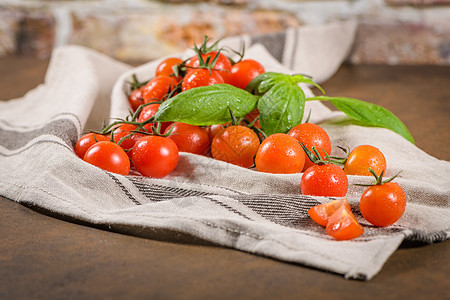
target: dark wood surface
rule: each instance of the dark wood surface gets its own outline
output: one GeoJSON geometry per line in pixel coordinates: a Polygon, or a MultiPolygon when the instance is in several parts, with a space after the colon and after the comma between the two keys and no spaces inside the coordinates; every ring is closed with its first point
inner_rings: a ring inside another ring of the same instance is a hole
{"type": "MultiPolygon", "coordinates": [[[[379,274],[369,282],[346,280],[341,276],[293,264],[285,263],[225,248],[154,241],[115,233],[67,222],[44,215],[16,203],[0,197],[0,299],[72,299],[107,298],[130,299],[138,298],[159,299],[449,299],[450,241],[425,246],[404,245],[388,260],[379,274]]],[[[343,66],[333,78],[323,85],[329,95],[354,97],[380,104],[391,110],[405,122],[415,138],[418,146],[428,153],[441,159],[450,160],[449,138],[450,88],[450,67],[343,66]]],[[[48,62],[25,58],[1,58],[0,63],[0,100],[21,96],[27,91],[42,82],[48,62]]]]}

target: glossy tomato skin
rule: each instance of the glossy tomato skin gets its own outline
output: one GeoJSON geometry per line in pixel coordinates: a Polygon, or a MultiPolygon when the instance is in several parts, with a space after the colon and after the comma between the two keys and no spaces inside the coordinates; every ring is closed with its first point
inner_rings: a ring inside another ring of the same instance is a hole
{"type": "Polygon", "coordinates": [[[362,194],[360,202],[360,210],[366,220],[373,225],[383,227],[391,225],[398,221],[404,213],[406,206],[406,196],[402,188],[397,183],[391,182],[390,182],[379,185],[375,185],[370,187],[362,194]]]}
{"type": "Polygon", "coordinates": [[[268,137],[262,142],[260,147],[257,152],[255,159],[255,164],[258,171],[262,172],[284,174],[300,173],[303,168],[305,161],[304,151],[296,139],[284,133],[276,133],[268,137]]]}
{"type": "Polygon", "coordinates": [[[172,140],[165,137],[157,136],[144,136],[136,142],[135,146],[131,152],[132,154],[132,160],[138,172],[145,176],[155,178],[163,178],[172,172],[176,167],[178,163],[179,157],[178,149],[176,145],[172,140]]]}
{"type": "Polygon", "coordinates": [[[265,68],[258,62],[252,59],[246,59],[234,64],[231,68],[231,72],[228,81],[228,83],[238,88],[245,89],[249,82],[259,75],[265,72],[265,68]]]}
{"type": "Polygon", "coordinates": [[[137,140],[139,140],[145,134],[139,133],[133,133],[132,131],[136,130],[137,129],[137,125],[124,123],[115,127],[114,128],[112,132],[113,138],[112,136],[112,141],[118,144],[120,142],[121,147],[126,151],[129,156],[132,154],[129,150],[131,150],[135,144],[137,140]],[[124,138],[122,142],[121,143],[122,138],[124,138]]]}
{"type": "MultiPolygon", "coordinates": [[[[176,67],[182,63],[183,61],[182,59],[174,57],[170,57],[165,59],[157,66],[155,73],[155,76],[162,76],[160,75],[167,76],[174,76],[174,72],[173,68],[176,67]]],[[[177,80],[179,81],[182,79],[179,77],[177,77],[177,80]]]]}
{"type": "MultiPolygon", "coordinates": [[[[329,137],[325,130],[317,124],[309,123],[304,123],[296,126],[291,129],[288,134],[298,140],[299,142],[304,144],[308,149],[312,151],[312,147],[315,146],[319,152],[320,156],[324,159],[326,155],[324,149],[329,155],[331,151],[331,142],[329,137]]],[[[303,168],[303,171],[314,165],[308,158],[305,153],[305,164],[303,168]]]]}
{"type": "Polygon", "coordinates": [[[326,226],[326,230],[327,234],[333,237],[337,240],[348,240],[353,239],[360,236],[364,233],[364,229],[357,221],[350,209],[344,205],[339,208],[330,217],[326,226]]]}
{"type": "Polygon", "coordinates": [[[206,129],[199,126],[197,126],[179,122],[175,122],[168,126],[165,131],[165,135],[171,131],[171,135],[167,137],[174,141],[178,148],[179,152],[187,152],[196,154],[203,155],[207,152],[209,148],[210,140],[208,133],[206,129]]]}
{"type": "Polygon", "coordinates": [[[360,145],[353,149],[350,153],[348,157],[344,166],[344,171],[349,175],[357,175],[372,176],[369,170],[370,167],[374,170],[376,174],[380,174],[384,170],[386,170],[386,161],[385,157],[381,151],[377,148],[373,146],[369,145],[360,145]]]}
{"type": "Polygon", "coordinates": [[[237,125],[232,125],[223,129],[215,135],[211,143],[211,154],[213,158],[246,168],[250,168],[254,163],[254,158],[260,145],[259,139],[254,131],[248,127],[237,125]]]}
{"type": "MultiPolygon", "coordinates": [[[[231,68],[231,63],[227,56],[220,52],[216,51],[214,51],[201,55],[205,63],[209,57],[210,62],[212,62],[214,58],[218,55],[217,62],[213,65],[213,69],[220,75],[224,82],[224,83],[228,83],[228,80],[230,76],[231,68]]],[[[186,65],[192,68],[196,68],[200,67],[200,61],[197,55],[190,58],[186,65]]]]}
{"type": "Polygon", "coordinates": [[[129,157],[122,148],[118,145],[112,142],[108,141],[101,141],[91,146],[86,152],[83,158],[83,160],[104,170],[123,175],[127,175],[129,173],[130,165],[129,157]]]}
{"type": "Polygon", "coordinates": [[[193,69],[188,71],[183,80],[182,85],[182,92],[196,87],[207,86],[215,84],[220,84],[225,83],[223,79],[219,73],[214,70],[210,71],[206,69],[193,69]]]}
{"type": "Polygon", "coordinates": [[[342,198],[344,199],[339,199],[335,200],[325,203],[317,205],[313,207],[308,210],[308,214],[311,218],[313,220],[317,223],[323,226],[326,226],[331,215],[335,212],[343,205],[345,205],[350,211],[351,209],[350,204],[346,198],[342,198]]]}
{"type": "Polygon", "coordinates": [[[325,164],[323,165],[314,165],[306,170],[302,176],[300,185],[302,193],[305,195],[334,197],[343,197],[346,195],[348,188],[348,178],[344,171],[339,167],[333,164],[325,164]]]}
{"type": "Polygon", "coordinates": [[[160,75],[156,76],[146,84],[143,88],[142,95],[143,95],[144,103],[159,101],[163,100],[170,91],[174,90],[178,83],[177,79],[175,77],[160,75]]]}
{"type": "Polygon", "coordinates": [[[131,92],[130,96],[128,98],[129,103],[133,111],[136,111],[140,105],[144,104],[143,91],[144,87],[140,87],[142,88],[135,89],[135,90],[131,92]]]}
{"type": "MultiPolygon", "coordinates": [[[[151,104],[144,106],[138,117],[138,122],[144,122],[148,120],[153,117],[156,113],[160,106],[160,104],[151,104]]],[[[161,122],[161,125],[160,132],[163,133],[167,127],[172,123],[170,122],[161,122]]],[[[152,127],[154,123],[152,122],[145,124],[144,127],[148,132],[152,133],[153,131],[152,127]]]]}
{"type": "Polygon", "coordinates": [[[109,139],[105,136],[100,134],[93,133],[90,133],[83,135],[77,142],[74,148],[75,153],[79,158],[83,159],[85,153],[90,147],[98,142],[102,141],[106,141],[109,139]]]}

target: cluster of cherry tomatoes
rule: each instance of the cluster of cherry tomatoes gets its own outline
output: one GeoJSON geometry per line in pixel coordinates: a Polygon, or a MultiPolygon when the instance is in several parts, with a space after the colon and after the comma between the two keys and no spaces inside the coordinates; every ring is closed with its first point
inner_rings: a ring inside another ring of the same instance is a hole
{"type": "MultiPolygon", "coordinates": [[[[132,113],[124,120],[115,122],[100,132],[85,134],[76,144],[75,153],[85,161],[110,172],[127,175],[133,166],[143,176],[161,178],[171,173],[178,164],[179,152],[187,152],[207,156],[246,168],[252,167],[261,172],[284,174],[304,172],[300,184],[301,192],[306,195],[337,197],[345,197],[348,189],[347,175],[376,175],[377,184],[368,188],[362,197],[360,209],[364,217],[371,223],[377,226],[387,226],[397,221],[403,213],[407,201],[402,189],[395,183],[383,183],[381,178],[386,166],[385,156],[376,148],[369,145],[362,145],[354,149],[344,158],[330,157],[331,147],[330,139],[325,130],[318,125],[310,123],[299,124],[286,133],[277,133],[266,137],[259,126],[258,113],[257,108],[241,120],[234,120],[230,123],[207,126],[198,126],[177,122],[154,122],[154,116],[162,102],[177,94],[193,88],[221,83],[229,84],[244,89],[252,79],[265,72],[264,67],[257,61],[250,59],[242,59],[235,63],[221,51],[213,51],[204,45],[195,48],[197,54],[185,60],[173,57],[163,60],[156,69],[155,76],[147,82],[139,82],[134,76],[128,98],[132,113]]],[[[352,213],[346,199],[340,199],[311,208],[309,214],[314,221],[327,227],[327,233],[338,239],[350,239],[363,234],[363,229],[352,213]]]]}

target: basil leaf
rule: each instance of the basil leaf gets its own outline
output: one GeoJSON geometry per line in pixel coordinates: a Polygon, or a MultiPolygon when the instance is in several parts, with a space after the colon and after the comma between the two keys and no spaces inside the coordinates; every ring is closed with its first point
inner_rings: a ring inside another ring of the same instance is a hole
{"type": "Polygon", "coordinates": [[[199,126],[204,125],[222,124],[231,121],[230,109],[235,117],[243,117],[254,109],[258,100],[257,96],[253,95],[246,91],[227,84],[215,84],[209,86],[199,87],[187,90],[163,102],[155,115],[155,121],[162,122],[181,122],[199,126]]]}
{"type": "Polygon", "coordinates": [[[365,124],[385,128],[391,130],[399,134],[412,143],[414,143],[414,139],[409,131],[402,121],[396,117],[393,113],[383,107],[356,99],[343,97],[316,96],[305,100],[309,101],[314,100],[327,101],[331,102],[335,107],[353,119],[363,122],[365,124]]]}
{"type": "Polygon", "coordinates": [[[289,81],[280,81],[270,88],[259,100],[258,105],[258,109],[260,113],[260,123],[263,130],[268,136],[275,133],[286,133],[289,129],[301,123],[304,111],[305,101],[305,94],[299,86],[289,81]]]}
{"type": "Polygon", "coordinates": [[[252,93],[259,95],[266,93],[269,90],[280,81],[289,81],[290,75],[280,73],[272,72],[267,72],[262,74],[261,74],[255,78],[247,85],[246,90],[247,90],[252,93]]]}

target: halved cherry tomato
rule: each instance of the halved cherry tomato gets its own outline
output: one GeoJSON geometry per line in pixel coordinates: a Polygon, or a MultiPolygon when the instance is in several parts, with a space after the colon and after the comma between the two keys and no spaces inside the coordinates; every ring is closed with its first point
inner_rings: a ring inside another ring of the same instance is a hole
{"type": "MultiPolygon", "coordinates": [[[[310,150],[312,150],[312,147],[315,146],[319,152],[320,156],[324,159],[326,154],[323,150],[325,150],[329,155],[331,151],[331,142],[329,137],[325,130],[317,124],[309,123],[304,123],[296,126],[291,129],[288,134],[296,139],[301,143],[302,143],[310,150]]],[[[305,164],[303,168],[303,171],[314,165],[307,157],[305,153],[305,164]]]]}
{"type": "Polygon", "coordinates": [[[343,205],[347,206],[348,209],[351,210],[350,205],[347,199],[345,198],[336,200],[314,206],[308,210],[308,214],[311,218],[313,220],[317,223],[323,226],[326,226],[330,217],[337,209],[343,205]]]}
{"type": "Polygon", "coordinates": [[[210,142],[209,136],[205,128],[198,126],[177,122],[175,122],[168,126],[165,131],[165,135],[171,131],[171,135],[167,137],[174,141],[178,148],[179,152],[187,152],[202,155],[208,151],[210,142]]]}
{"type": "Polygon", "coordinates": [[[109,139],[105,136],[100,134],[93,133],[89,133],[84,135],[77,141],[77,142],[74,148],[74,151],[76,155],[82,159],[83,159],[85,152],[93,145],[98,142],[102,141],[106,141],[109,139]]]}
{"type": "Polygon", "coordinates": [[[360,210],[365,219],[370,223],[374,225],[383,227],[393,224],[401,218],[405,210],[406,204],[406,196],[401,186],[393,182],[386,182],[388,183],[379,184],[369,187],[362,195],[360,201],[360,210]]]}
{"type": "Polygon", "coordinates": [[[344,167],[344,171],[349,175],[360,175],[371,176],[373,175],[369,172],[369,168],[372,168],[376,174],[380,174],[384,170],[386,170],[386,161],[385,157],[381,151],[377,148],[373,146],[369,145],[360,145],[353,149],[350,153],[345,163],[344,167]]]}
{"type": "Polygon", "coordinates": [[[348,188],[348,178],[344,171],[339,167],[333,164],[324,164],[322,165],[314,165],[306,170],[303,174],[300,185],[302,193],[305,195],[339,197],[343,197],[346,195],[348,188]]]}
{"type": "Polygon", "coordinates": [[[246,168],[251,167],[254,163],[254,157],[260,145],[259,139],[254,131],[247,127],[239,125],[232,125],[225,128],[215,135],[211,144],[211,153],[213,158],[246,168]]]}
{"type": "Polygon", "coordinates": [[[161,76],[156,76],[146,84],[143,88],[142,94],[144,99],[144,103],[159,101],[164,99],[170,91],[174,90],[178,83],[177,79],[174,77],[159,75],[161,76]]]}
{"type": "Polygon", "coordinates": [[[101,141],[91,146],[86,152],[83,158],[83,160],[104,170],[119,174],[126,175],[129,173],[130,165],[129,157],[122,148],[118,145],[112,142],[108,141],[101,141]]]}
{"type": "Polygon", "coordinates": [[[234,64],[231,68],[231,75],[229,76],[228,83],[239,88],[244,89],[248,84],[252,80],[259,75],[265,72],[264,67],[258,62],[252,59],[246,59],[234,64]]]}
{"type": "Polygon", "coordinates": [[[193,69],[188,71],[183,80],[182,85],[182,92],[196,87],[213,85],[214,84],[219,84],[224,83],[224,81],[220,74],[217,71],[204,69],[193,69]]]}
{"type": "Polygon", "coordinates": [[[327,234],[333,237],[338,240],[347,240],[352,239],[358,237],[364,233],[364,229],[358,222],[351,211],[346,205],[342,205],[330,217],[326,226],[326,230],[327,234]]]}
{"type": "Polygon", "coordinates": [[[261,172],[274,173],[282,173],[286,174],[295,173],[300,173],[303,168],[305,161],[304,151],[296,139],[284,133],[276,133],[268,137],[262,142],[260,147],[257,152],[255,159],[256,169],[261,172]]]}
{"type": "Polygon", "coordinates": [[[179,156],[178,149],[174,141],[165,137],[157,136],[145,136],[137,141],[132,151],[132,160],[138,172],[147,177],[160,178],[164,177],[172,172],[178,164],[179,156]]]}
{"type": "MultiPolygon", "coordinates": [[[[204,62],[206,63],[208,59],[211,64],[217,55],[217,60],[215,64],[210,66],[217,71],[226,84],[228,81],[228,79],[231,73],[231,63],[227,56],[220,52],[216,51],[213,51],[208,53],[201,55],[204,62]]],[[[202,67],[207,67],[201,64],[199,60],[198,55],[194,55],[196,56],[191,57],[186,64],[187,67],[195,68],[202,67]]]]}

